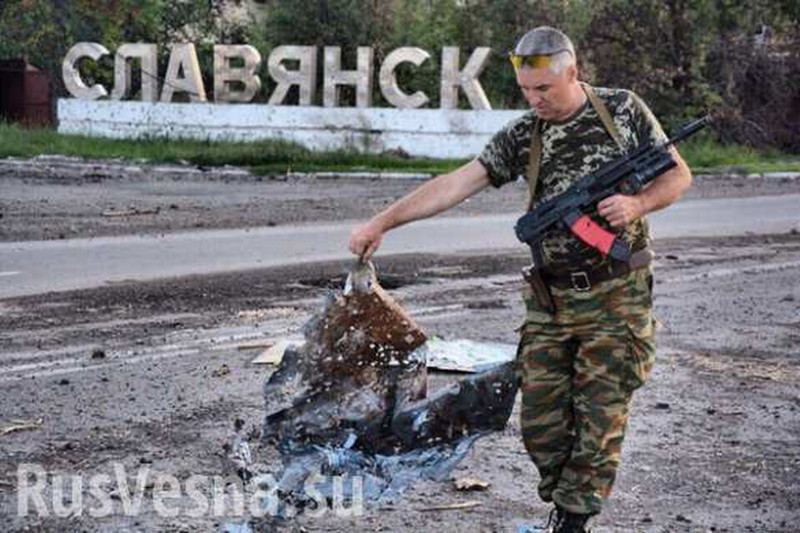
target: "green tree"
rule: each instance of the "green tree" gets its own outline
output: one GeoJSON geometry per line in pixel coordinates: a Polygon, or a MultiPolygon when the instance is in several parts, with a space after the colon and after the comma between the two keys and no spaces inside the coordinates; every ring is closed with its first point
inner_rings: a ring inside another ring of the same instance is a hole
{"type": "MultiPolygon", "coordinates": [[[[61,62],[68,51],[75,43],[85,41],[100,43],[113,52],[123,42],[151,42],[159,45],[161,70],[165,67],[168,50],[167,44],[176,41],[194,41],[199,43],[208,60],[201,62],[205,69],[207,84],[211,78],[210,45],[220,37],[218,23],[220,12],[220,1],[184,0],[178,1],[156,0],[9,0],[0,5],[0,58],[23,58],[48,72],[56,97],[66,94],[61,78],[61,62]]],[[[79,66],[87,81],[104,83],[109,87],[113,82],[113,57],[105,57],[97,64],[86,62],[79,66]]]]}

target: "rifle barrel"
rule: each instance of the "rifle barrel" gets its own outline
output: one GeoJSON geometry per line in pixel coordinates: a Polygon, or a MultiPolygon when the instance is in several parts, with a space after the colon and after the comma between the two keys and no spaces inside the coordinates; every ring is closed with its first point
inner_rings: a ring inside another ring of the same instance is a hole
{"type": "Polygon", "coordinates": [[[677,143],[704,127],[709,123],[710,119],[709,115],[705,115],[692,121],[684,126],[671,138],[667,142],[665,146],[677,143]]]}

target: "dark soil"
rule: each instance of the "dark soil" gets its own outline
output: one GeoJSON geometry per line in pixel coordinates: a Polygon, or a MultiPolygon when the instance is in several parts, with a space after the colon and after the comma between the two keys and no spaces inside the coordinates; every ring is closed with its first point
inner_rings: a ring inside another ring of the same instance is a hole
{"type": "MultiPolygon", "coordinates": [[[[170,517],[156,513],[152,486],[147,486],[140,514],[125,516],[117,493],[112,516],[53,516],[52,494],[46,492],[47,515],[19,516],[17,473],[23,464],[37,464],[49,474],[47,487],[54,487],[58,476],[110,474],[123,467],[133,489],[136,473],[169,474],[183,483],[190,475],[233,476],[225,446],[236,419],[242,419],[255,457],[268,461],[275,457],[258,438],[264,412],[261,389],[273,367],[250,363],[265,347],[286,336],[294,336],[327,291],[340,286],[350,263],[338,262],[115,285],[94,289],[0,300],[0,429],[15,419],[42,420],[40,427],[0,435],[0,531],[214,531],[225,524],[250,520],[247,516],[216,516],[211,512],[170,517]]],[[[636,395],[615,494],[595,523],[596,532],[751,531],[796,531],[800,508],[800,352],[800,235],[657,241],[656,312],[660,322],[658,363],[648,384],[636,395]]],[[[227,227],[362,218],[416,184],[408,181],[294,178],[279,181],[227,173],[205,179],[135,173],[126,178],[99,167],[90,175],[0,164],[2,236],[5,241],[171,231],[195,227],[227,227]],[[115,217],[102,213],[131,208],[158,213],[115,217]]],[[[459,493],[451,481],[416,483],[393,505],[367,506],[362,517],[302,516],[290,521],[254,520],[255,527],[268,531],[515,531],[518,524],[543,524],[549,509],[535,495],[538,477],[520,441],[517,408],[506,430],[480,439],[453,475],[490,481],[487,492],[459,493]],[[426,511],[430,506],[477,501],[479,505],[461,510],[426,511]]],[[[514,344],[523,318],[518,271],[528,260],[522,253],[500,255],[410,255],[379,258],[379,277],[430,335],[514,344]]],[[[799,191],[798,181],[700,178],[692,196],[741,196],[799,191]]],[[[455,213],[516,211],[524,202],[524,188],[511,186],[498,193],[481,194],[455,213]]],[[[459,377],[435,372],[429,385],[432,390],[459,377]]],[[[87,508],[95,505],[85,485],[82,493],[87,508]]],[[[186,495],[173,503],[193,507],[186,495]]]]}

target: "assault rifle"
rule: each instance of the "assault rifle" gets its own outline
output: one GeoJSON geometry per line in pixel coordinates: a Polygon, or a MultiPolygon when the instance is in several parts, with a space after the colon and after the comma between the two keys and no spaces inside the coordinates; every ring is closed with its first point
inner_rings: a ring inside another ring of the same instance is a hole
{"type": "Polygon", "coordinates": [[[538,245],[545,230],[561,222],[584,242],[606,255],[621,261],[627,261],[631,256],[631,247],[597,224],[585,212],[602,200],[617,193],[635,194],[646,184],[676,165],[667,148],[695,133],[708,123],[708,115],[683,125],[676,135],[665,142],[657,145],[650,141],[628,154],[608,163],[596,171],[580,178],[564,192],[542,203],[517,220],[515,231],[518,239],[534,247],[538,245]]]}

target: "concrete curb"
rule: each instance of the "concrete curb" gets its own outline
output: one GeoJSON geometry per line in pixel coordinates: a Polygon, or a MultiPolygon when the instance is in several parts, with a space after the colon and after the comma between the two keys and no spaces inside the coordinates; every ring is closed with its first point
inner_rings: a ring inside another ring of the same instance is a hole
{"type": "MultiPolygon", "coordinates": [[[[79,175],[96,175],[101,173],[113,178],[137,176],[143,177],[147,176],[172,177],[227,179],[259,178],[247,168],[233,166],[213,167],[201,167],[190,164],[167,164],[119,160],[96,160],[70,156],[44,154],[29,158],[21,158],[11,157],[0,160],[0,175],[17,170],[46,175],[50,176],[61,171],[79,175]]],[[[368,172],[362,171],[327,171],[323,172],[294,172],[273,175],[281,178],[352,179],[398,179],[421,180],[429,179],[434,174],[426,173],[413,173],[389,171],[368,172]]]]}
{"type": "Polygon", "coordinates": [[[800,172],[769,172],[767,173],[752,173],[748,174],[740,173],[723,173],[715,174],[699,173],[695,174],[695,178],[732,178],[755,179],[775,179],[780,180],[787,179],[791,180],[800,178],[800,172]]]}
{"type": "MultiPolygon", "coordinates": [[[[28,158],[9,157],[0,160],[0,174],[15,170],[22,170],[50,175],[60,170],[81,174],[79,175],[106,173],[110,177],[128,177],[132,175],[168,177],[173,176],[224,179],[258,178],[249,169],[235,166],[209,167],[200,167],[189,163],[181,164],[166,164],[116,159],[108,160],[96,160],[79,157],[54,154],[43,154],[28,158]]],[[[423,180],[431,178],[435,174],[391,171],[324,171],[320,172],[294,172],[272,175],[286,178],[345,179],[363,179],[378,180],[382,179],[423,180]]],[[[800,172],[776,172],[744,174],[731,172],[716,174],[696,173],[695,178],[723,178],[757,180],[791,180],[800,179],[800,172]]]]}
{"type": "Polygon", "coordinates": [[[198,177],[239,178],[253,176],[250,170],[232,166],[204,168],[188,164],[151,164],[153,163],[121,160],[96,160],[57,155],[44,154],[31,158],[12,158],[0,159],[0,172],[7,171],[19,170],[50,175],[59,171],[64,171],[80,175],[96,175],[101,172],[111,177],[129,177],[134,174],[142,177],[156,175],[167,176],[198,177]]]}

